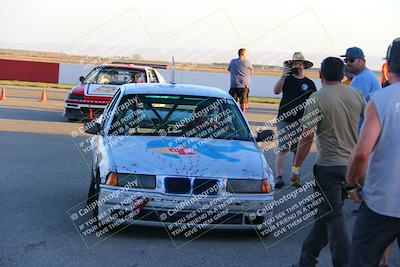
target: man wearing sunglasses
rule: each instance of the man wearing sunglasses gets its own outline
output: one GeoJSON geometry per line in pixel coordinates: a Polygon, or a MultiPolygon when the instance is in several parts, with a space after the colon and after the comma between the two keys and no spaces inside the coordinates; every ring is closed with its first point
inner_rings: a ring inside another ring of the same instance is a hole
{"type": "Polygon", "coordinates": [[[351,47],[346,50],[346,54],[340,57],[345,57],[346,69],[355,75],[351,83],[351,86],[359,90],[363,95],[365,100],[369,101],[371,95],[376,91],[381,90],[381,85],[378,79],[374,73],[366,67],[366,62],[363,50],[357,47],[351,47]]]}

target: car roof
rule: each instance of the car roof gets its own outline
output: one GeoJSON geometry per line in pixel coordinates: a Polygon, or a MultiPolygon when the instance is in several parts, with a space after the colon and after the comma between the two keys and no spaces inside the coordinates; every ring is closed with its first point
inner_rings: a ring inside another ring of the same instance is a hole
{"type": "Polygon", "coordinates": [[[131,64],[103,64],[102,67],[109,68],[123,68],[128,69],[141,70],[143,71],[147,69],[148,68],[152,68],[150,67],[137,65],[131,64]]]}
{"type": "Polygon", "coordinates": [[[121,87],[121,91],[124,95],[131,94],[155,94],[178,95],[203,96],[207,97],[226,98],[230,98],[229,94],[221,89],[213,87],[202,86],[198,85],[182,84],[170,84],[148,83],[139,83],[141,84],[134,83],[129,84],[125,84],[121,87]]]}

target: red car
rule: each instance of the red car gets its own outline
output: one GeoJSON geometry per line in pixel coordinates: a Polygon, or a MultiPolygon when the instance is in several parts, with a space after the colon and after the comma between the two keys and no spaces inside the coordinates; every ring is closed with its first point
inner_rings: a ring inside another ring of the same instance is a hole
{"type": "Polygon", "coordinates": [[[94,69],[85,77],[81,76],[79,79],[81,83],[72,88],[71,92],[65,100],[65,109],[64,116],[71,120],[91,119],[95,116],[99,116],[103,111],[116,91],[118,90],[121,85],[129,83],[165,83],[165,80],[160,73],[151,67],[134,65],[112,64],[98,66],[94,69]]]}

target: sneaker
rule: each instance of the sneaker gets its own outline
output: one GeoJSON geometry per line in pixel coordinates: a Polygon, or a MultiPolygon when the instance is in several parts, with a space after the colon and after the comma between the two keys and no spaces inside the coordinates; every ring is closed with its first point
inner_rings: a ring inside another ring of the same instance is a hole
{"type": "Polygon", "coordinates": [[[275,188],[279,188],[278,189],[283,187],[285,184],[282,176],[277,176],[275,179],[275,188]]]}

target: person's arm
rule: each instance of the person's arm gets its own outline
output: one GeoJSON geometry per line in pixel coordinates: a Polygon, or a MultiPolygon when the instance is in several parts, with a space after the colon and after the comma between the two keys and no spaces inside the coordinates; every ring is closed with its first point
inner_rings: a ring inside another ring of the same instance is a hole
{"type": "MultiPolygon", "coordinates": [[[[297,148],[296,156],[295,154],[292,169],[292,185],[296,187],[300,187],[300,170],[301,166],[309,153],[312,145],[314,136],[318,129],[320,120],[319,117],[320,112],[315,112],[320,110],[319,104],[317,102],[310,103],[306,108],[303,115],[303,119],[301,125],[303,129],[297,148]],[[318,115],[312,115],[316,113],[318,115]]],[[[309,97],[317,99],[317,93],[314,93],[309,97]]]]}
{"type": "Polygon", "coordinates": [[[310,79],[311,83],[311,90],[312,92],[316,92],[317,90],[315,83],[311,80],[310,79]]]}
{"type": "MultiPolygon", "coordinates": [[[[372,152],[375,145],[379,137],[381,131],[381,127],[375,105],[371,100],[367,106],[364,125],[361,131],[360,137],[358,142],[350,158],[346,178],[348,188],[352,188],[356,186],[359,181],[362,184],[367,169],[369,156],[372,152]]],[[[354,202],[359,202],[360,200],[356,194],[352,194],[351,197],[354,202]]]]}
{"type": "Polygon", "coordinates": [[[289,76],[290,68],[284,65],[282,75],[278,81],[275,85],[273,89],[274,93],[277,95],[281,93],[282,93],[283,88],[286,78],[289,76]]]}
{"type": "Polygon", "coordinates": [[[371,84],[369,89],[367,93],[366,101],[369,102],[369,101],[375,92],[381,90],[382,88],[382,87],[378,79],[374,76],[374,79],[376,80],[370,81],[370,85],[371,84]]]}
{"type": "Polygon", "coordinates": [[[311,129],[307,128],[303,130],[300,141],[299,140],[298,149],[295,158],[294,162],[294,166],[297,167],[301,166],[309,153],[313,141],[314,135],[315,134],[314,129],[311,129]]]}
{"type": "Polygon", "coordinates": [[[313,142],[314,134],[314,129],[305,128],[302,133],[301,138],[298,145],[297,152],[295,156],[294,164],[292,168],[293,175],[292,178],[292,184],[297,187],[301,186],[300,185],[300,168],[309,153],[310,150],[313,142]]]}
{"type": "Polygon", "coordinates": [[[283,86],[286,78],[287,76],[282,75],[281,77],[275,85],[273,91],[274,89],[274,94],[278,95],[278,94],[282,93],[283,86]]]}

